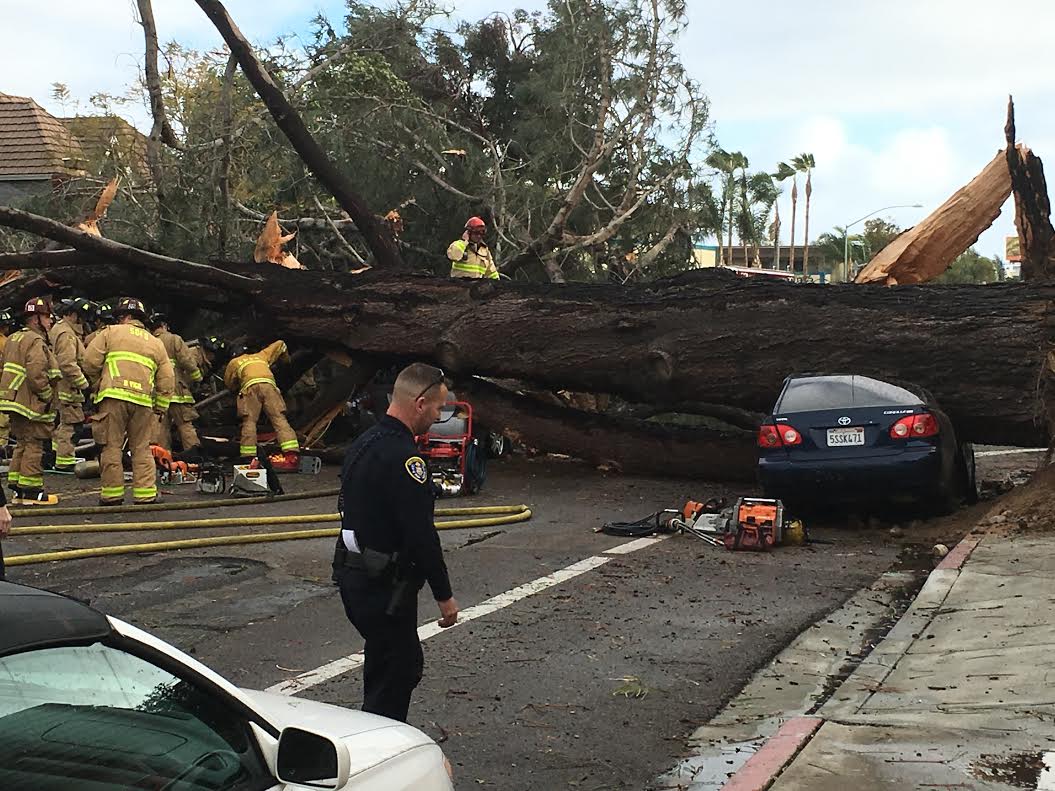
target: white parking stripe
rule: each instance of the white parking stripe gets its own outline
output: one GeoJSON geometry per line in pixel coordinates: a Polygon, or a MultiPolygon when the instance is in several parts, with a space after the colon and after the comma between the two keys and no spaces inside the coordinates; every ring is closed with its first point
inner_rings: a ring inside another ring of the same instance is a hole
{"type": "Polygon", "coordinates": [[[1042,760],[1043,766],[1038,779],[1037,791],[1055,791],[1055,752],[1049,752],[1042,755],[1042,760]]]}
{"type": "Polygon", "coordinates": [[[604,555],[624,555],[642,549],[669,538],[670,534],[657,536],[640,538],[617,546],[605,551],[604,555]]]}
{"type": "Polygon", "coordinates": [[[977,451],[975,454],[976,457],[1001,456],[1034,453],[1042,453],[1046,452],[1046,448],[1026,449],[1016,448],[1018,449],[1012,449],[988,451],[977,451]]]}
{"type": "MultiPolygon", "coordinates": [[[[519,601],[595,569],[611,561],[611,555],[624,555],[642,549],[668,537],[668,536],[640,539],[624,543],[606,551],[607,556],[595,556],[587,558],[543,577],[534,580],[502,593],[460,612],[458,623],[449,629],[441,629],[434,619],[418,627],[419,640],[423,641],[473,620],[507,607],[519,601]]],[[[341,658],[268,687],[267,692],[294,695],[312,687],[361,667],[365,661],[362,651],[341,658]]]]}

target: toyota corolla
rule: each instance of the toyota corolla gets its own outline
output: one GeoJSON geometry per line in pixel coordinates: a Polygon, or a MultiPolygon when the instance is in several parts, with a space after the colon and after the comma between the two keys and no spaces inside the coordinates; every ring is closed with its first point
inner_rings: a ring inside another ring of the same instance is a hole
{"type": "Polygon", "coordinates": [[[877,505],[913,501],[935,511],[948,512],[963,500],[975,500],[974,453],[970,444],[960,441],[948,416],[925,390],[909,384],[885,381],[865,376],[849,375],[796,375],[787,378],[772,411],[758,431],[758,475],[766,496],[780,498],[791,509],[820,504],[855,502],[877,505]]]}

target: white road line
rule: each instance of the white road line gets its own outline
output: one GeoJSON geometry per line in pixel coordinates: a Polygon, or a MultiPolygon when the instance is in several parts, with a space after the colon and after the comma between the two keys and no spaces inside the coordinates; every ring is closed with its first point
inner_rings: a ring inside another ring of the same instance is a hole
{"type": "Polygon", "coordinates": [[[1019,449],[1013,449],[989,451],[979,451],[975,453],[976,457],[1000,456],[1022,454],[1035,453],[1045,453],[1047,448],[1025,449],[1017,448],[1019,449]]]}
{"type": "MultiPolygon", "coordinates": [[[[534,580],[488,599],[461,612],[458,623],[449,629],[441,629],[434,619],[418,627],[419,640],[423,641],[473,620],[505,608],[519,601],[595,569],[613,560],[612,555],[625,555],[652,545],[668,536],[640,539],[624,543],[606,551],[606,556],[589,557],[543,577],[534,580]]],[[[361,667],[365,661],[362,651],[338,659],[268,687],[267,692],[290,695],[295,695],[312,687],[361,667]]]]}
{"type": "Polygon", "coordinates": [[[622,555],[631,553],[647,547],[669,538],[669,534],[652,537],[646,537],[637,539],[617,546],[605,551],[604,555],[622,555]]]}
{"type": "Polygon", "coordinates": [[[1049,752],[1042,755],[1042,760],[1043,766],[1038,779],[1037,791],[1055,791],[1055,752],[1049,752]]]}

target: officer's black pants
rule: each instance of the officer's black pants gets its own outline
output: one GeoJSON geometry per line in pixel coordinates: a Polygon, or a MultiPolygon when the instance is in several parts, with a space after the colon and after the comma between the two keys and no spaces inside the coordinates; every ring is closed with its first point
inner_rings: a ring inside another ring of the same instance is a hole
{"type": "Polygon", "coordinates": [[[417,633],[417,601],[405,603],[396,615],[385,614],[391,598],[391,589],[370,583],[361,572],[346,568],[337,572],[342,600],[347,616],[365,641],[364,684],[363,710],[406,723],[412,692],[422,678],[424,662],[423,652],[417,633]]]}

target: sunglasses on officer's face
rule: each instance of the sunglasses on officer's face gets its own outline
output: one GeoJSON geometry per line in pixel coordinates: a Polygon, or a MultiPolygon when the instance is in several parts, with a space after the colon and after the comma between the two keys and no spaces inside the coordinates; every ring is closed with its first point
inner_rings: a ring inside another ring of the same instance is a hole
{"type": "Polygon", "coordinates": [[[418,395],[415,399],[415,401],[425,396],[426,393],[433,388],[444,383],[445,381],[445,375],[442,369],[437,369],[439,377],[438,379],[430,384],[423,390],[418,395]]]}

